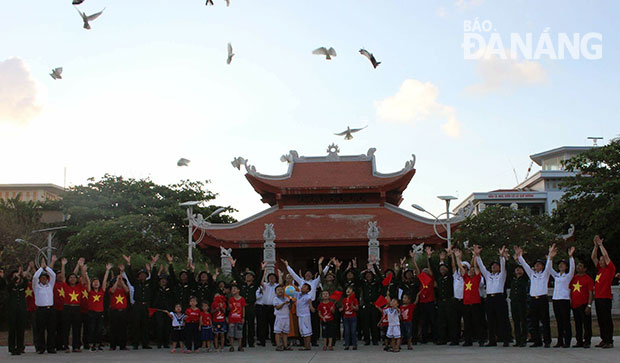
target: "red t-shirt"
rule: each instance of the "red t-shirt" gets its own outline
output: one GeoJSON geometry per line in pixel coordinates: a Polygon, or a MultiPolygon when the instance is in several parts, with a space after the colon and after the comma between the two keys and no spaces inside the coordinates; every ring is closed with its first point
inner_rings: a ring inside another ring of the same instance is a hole
{"type": "Polygon", "coordinates": [[[244,313],[244,308],[246,304],[245,300],[242,296],[238,299],[233,298],[235,297],[230,297],[228,301],[230,309],[228,320],[229,324],[239,323],[243,323],[244,313]]]}
{"type": "Polygon", "coordinates": [[[82,299],[80,303],[80,307],[81,313],[88,313],[90,305],[89,298],[89,293],[86,287],[82,286],[82,290],[81,291],[82,295],[82,299]]]}
{"type": "Polygon", "coordinates": [[[212,324],[212,318],[210,313],[208,312],[201,311],[200,314],[201,324],[204,326],[211,326],[212,324]]]}
{"type": "Polygon", "coordinates": [[[472,277],[470,277],[466,272],[463,276],[464,283],[463,292],[463,305],[470,305],[477,304],[481,303],[481,300],[479,288],[481,280],[481,275],[477,274],[472,277]]]}
{"type": "Polygon", "coordinates": [[[27,311],[29,312],[36,311],[35,297],[34,292],[32,286],[32,282],[29,282],[28,286],[25,291],[25,298],[27,306],[27,311]]]}
{"type": "Polygon", "coordinates": [[[104,310],[104,304],[103,306],[104,298],[104,291],[100,289],[99,291],[92,290],[89,292],[87,302],[89,311],[99,312],[103,312],[104,310]]]}
{"type": "Polygon", "coordinates": [[[418,276],[420,283],[420,292],[421,290],[419,301],[421,303],[427,303],[434,302],[434,282],[433,277],[429,275],[422,271],[418,276]]]}
{"type": "Polygon", "coordinates": [[[389,307],[386,307],[382,309],[382,316],[380,324],[381,327],[387,327],[389,326],[389,322],[388,318],[387,311],[389,307]]]}
{"type": "Polygon", "coordinates": [[[79,283],[73,286],[72,286],[64,282],[65,302],[66,305],[80,305],[82,300],[82,287],[79,283]]]}
{"type": "Polygon", "coordinates": [[[569,286],[571,293],[571,300],[572,308],[576,308],[581,306],[587,304],[589,300],[589,296],[590,292],[594,290],[594,283],[592,278],[586,274],[580,276],[575,274],[571,281],[569,286]]]}
{"type": "Polygon", "coordinates": [[[318,306],[319,311],[323,317],[323,321],[333,321],[334,319],[334,315],[331,309],[335,309],[335,306],[333,302],[329,301],[327,303],[321,302],[318,306]]]}
{"type": "Polygon", "coordinates": [[[197,308],[193,309],[191,308],[187,308],[185,312],[186,317],[185,318],[186,323],[199,323],[200,315],[201,311],[197,308]]]}
{"type": "Polygon", "coordinates": [[[411,322],[412,320],[413,312],[416,308],[416,304],[403,304],[400,308],[401,316],[401,320],[404,322],[411,322]]]}
{"type": "Polygon", "coordinates": [[[110,290],[109,288],[110,300],[110,308],[114,310],[123,310],[127,308],[127,303],[128,303],[127,299],[128,297],[126,292],[121,288],[117,288],[113,293],[111,288],[110,290]]]}
{"type": "Polygon", "coordinates": [[[343,306],[343,312],[344,317],[350,318],[351,317],[356,317],[356,310],[353,310],[353,306],[358,306],[359,308],[359,303],[357,299],[352,294],[352,296],[344,298],[342,302],[343,306]]]}
{"type": "Polygon", "coordinates": [[[611,286],[616,270],[614,263],[610,261],[608,265],[604,268],[602,268],[597,263],[598,270],[598,274],[596,275],[594,288],[595,294],[595,298],[601,298],[612,299],[611,286]]]}
{"type": "Polygon", "coordinates": [[[54,306],[55,310],[59,311],[63,311],[64,307],[65,300],[65,296],[64,283],[60,282],[56,282],[54,286],[54,306]]]}
{"type": "Polygon", "coordinates": [[[226,300],[225,296],[221,295],[217,295],[216,297],[215,295],[213,302],[211,306],[213,313],[213,321],[216,322],[225,322],[226,314],[226,300]]]}

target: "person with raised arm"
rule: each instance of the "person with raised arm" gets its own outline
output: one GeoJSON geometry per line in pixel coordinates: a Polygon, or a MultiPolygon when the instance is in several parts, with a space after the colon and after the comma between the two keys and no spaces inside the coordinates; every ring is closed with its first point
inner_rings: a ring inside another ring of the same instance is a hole
{"type": "Polygon", "coordinates": [[[7,277],[7,281],[4,280],[3,269],[0,274],[0,291],[6,289],[6,310],[9,329],[8,340],[8,350],[11,355],[20,355],[25,348],[25,343],[24,341],[27,311],[27,306],[25,296],[25,291],[28,286],[28,280],[21,264],[18,269],[11,271],[7,277]]]}
{"type": "Polygon", "coordinates": [[[149,277],[149,273],[144,269],[139,270],[136,277],[133,271],[131,263],[131,256],[122,255],[127,264],[127,270],[128,280],[134,288],[133,297],[133,305],[131,311],[133,349],[138,349],[140,342],[143,349],[153,349],[149,344],[148,324],[149,318],[148,309],[151,303],[153,295],[153,291],[157,286],[149,277]]]}
{"type": "Polygon", "coordinates": [[[592,322],[591,309],[594,296],[594,280],[586,273],[587,269],[584,262],[576,263],[575,272],[576,272],[570,284],[571,293],[570,298],[575,323],[576,343],[573,348],[590,348],[592,333],[592,322]]]}
{"type": "Polygon", "coordinates": [[[425,344],[429,341],[435,341],[436,337],[435,326],[435,317],[436,313],[435,304],[435,283],[432,270],[430,267],[430,259],[432,255],[432,248],[429,246],[425,246],[425,254],[428,266],[421,271],[416,261],[415,254],[412,254],[412,258],[417,277],[420,283],[419,288],[420,295],[419,302],[420,318],[419,322],[420,332],[420,343],[425,344]]]}
{"type": "Polygon", "coordinates": [[[570,300],[570,290],[569,285],[575,273],[575,264],[573,256],[575,249],[573,246],[568,249],[569,261],[563,260],[559,262],[557,272],[551,267],[551,275],[555,281],[552,299],[552,303],[556,321],[558,333],[558,338],[555,347],[569,348],[571,343],[572,333],[570,318],[570,311],[571,307],[570,300]]]}
{"type": "MultiPolygon", "coordinates": [[[[40,267],[35,273],[32,280],[32,285],[35,298],[35,303],[37,307],[36,314],[37,337],[36,341],[38,345],[36,348],[37,353],[43,354],[47,347],[47,352],[52,354],[56,352],[56,342],[55,337],[56,329],[55,312],[53,308],[54,302],[54,286],[56,279],[56,275],[52,269],[47,266],[45,258],[42,257],[40,267]]],[[[51,265],[56,261],[56,256],[52,256],[51,265]]]]}
{"type": "Polygon", "coordinates": [[[109,311],[110,319],[110,350],[114,350],[118,347],[121,350],[127,350],[127,340],[128,310],[129,303],[130,289],[126,280],[125,267],[122,263],[119,266],[119,273],[109,290],[110,299],[109,300],[110,307],[109,311]]]}
{"type": "Polygon", "coordinates": [[[606,249],[603,245],[603,240],[598,234],[593,239],[594,247],[592,254],[592,259],[598,270],[595,280],[594,290],[595,304],[597,316],[600,328],[601,342],[596,346],[604,349],[613,348],[613,321],[611,316],[612,300],[611,284],[616,272],[615,266],[611,260],[606,249]],[[598,256],[598,248],[601,252],[600,259],[598,256]]]}
{"type": "MultiPolygon", "coordinates": [[[[298,275],[294,273],[293,269],[289,265],[288,261],[281,259],[292,277],[301,284],[301,292],[296,292],[293,297],[296,299],[296,310],[298,319],[300,335],[303,339],[304,347],[299,350],[311,350],[311,341],[313,334],[313,329],[311,319],[311,313],[317,312],[312,305],[313,298],[311,293],[313,289],[312,285],[304,280],[301,280],[298,275]]],[[[319,278],[310,281],[317,281],[321,278],[319,278]]],[[[309,277],[307,273],[305,277],[309,277]]]]}
{"type": "Polygon", "coordinates": [[[84,266],[82,274],[86,281],[86,288],[88,292],[88,298],[89,335],[90,351],[103,350],[102,343],[102,338],[104,327],[104,298],[107,287],[109,274],[113,264],[106,264],[106,268],[102,284],[97,276],[91,280],[88,275],[84,266]]]}
{"type": "Polygon", "coordinates": [[[549,249],[549,253],[546,262],[540,259],[536,261],[533,270],[527,263],[523,257],[523,250],[517,246],[514,247],[518,260],[521,265],[530,279],[530,288],[529,292],[530,300],[530,312],[532,321],[535,327],[543,325],[543,336],[541,341],[540,329],[534,329],[532,338],[535,343],[529,347],[540,347],[544,344],[544,348],[549,348],[551,343],[550,321],[549,312],[549,303],[547,294],[548,290],[548,284],[552,268],[552,259],[557,255],[557,250],[554,243],[549,249]]]}
{"type": "Polygon", "coordinates": [[[475,256],[476,263],[486,281],[486,298],[485,307],[486,311],[489,336],[489,343],[485,346],[497,346],[497,340],[502,341],[504,347],[508,347],[510,339],[510,330],[508,316],[508,310],[504,288],[507,275],[506,268],[506,261],[504,256],[507,248],[504,245],[499,251],[499,262],[495,261],[491,263],[491,271],[487,270],[480,256],[482,249],[479,245],[473,245],[473,252],[475,256]]]}
{"type": "Polygon", "coordinates": [[[463,317],[465,330],[464,331],[464,342],[463,346],[472,346],[474,337],[476,338],[480,346],[484,346],[484,319],[479,286],[482,278],[480,270],[477,266],[476,258],[473,261],[473,266],[466,262],[462,261],[462,252],[458,249],[454,249],[453,254],[455,258],[455,265],[459,267],[459,272],[463,280],[463,317]]]}
{"type": "Polygon", "coordinates": [[[259,289],[256,291],[257,303],[256,301],[257,325],[257,331],[258,345],[265,346],[266,340],[270,338],[272,345],[276,344],[274,329],[275,318],[273,301],[276,296],[275,290],[278,285],[278,276],[274,273],[267,273],[265,269],[267,264],[264,260],[261,265],[262,276],[259,289]]]}

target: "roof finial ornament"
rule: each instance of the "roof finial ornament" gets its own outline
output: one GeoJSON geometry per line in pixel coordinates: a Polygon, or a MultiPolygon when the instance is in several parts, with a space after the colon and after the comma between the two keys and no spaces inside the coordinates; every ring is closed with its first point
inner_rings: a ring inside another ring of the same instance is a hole
{"type": "Polygon", "coordinates": [[[236,169],[240,170],[241,165],[244,165],[247,173],[254,175],[256,174],[256,168],[252,165],[248,165],[248,160],[242,157],[236,157],[231,163],[233,167],[238,168],[236,169]]]}
{"type": "Polygon", "coordinates": [[[295,150],[291,150],[290,149],[289,154],[285,154],[280,157],[280,160],[281,162],[294,163],[296,159],[299,159],[299,156],[297,151],[295,150]]]}
{"type": "Polygon", "coordinates": [[[373,148],[369,148],[366,155],[367,157],[371,158],[373,157],[375,152],[376,152],[376,148],[372,147],[373,148]]]}

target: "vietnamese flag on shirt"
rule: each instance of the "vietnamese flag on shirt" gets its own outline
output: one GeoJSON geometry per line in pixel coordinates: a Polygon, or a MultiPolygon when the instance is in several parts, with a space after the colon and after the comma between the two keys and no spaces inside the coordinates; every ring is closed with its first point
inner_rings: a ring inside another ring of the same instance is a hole
{"type": "Polygon", "coordinates": [[[375,301],[374,305],[380,308],[388,304],[388,301],[384,296],[380,295],[378,299],[375,301]]]}
{"type": "Polygon", "coordinates": [[[391,272],[386,275],[387,276],[383,279],[382,284],[384,286],[388,286],[392,280],[393,276],[393,274],[391,272]]]}

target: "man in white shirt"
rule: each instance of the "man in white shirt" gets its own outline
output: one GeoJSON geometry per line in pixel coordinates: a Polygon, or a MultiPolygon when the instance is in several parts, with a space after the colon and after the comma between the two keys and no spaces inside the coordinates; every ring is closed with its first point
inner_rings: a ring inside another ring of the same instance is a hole
{"type": "Polygon", "coordinates": [[[542,322],[543,328],[543,339],[541,342],[540,329],[533,329],[532,336],[534,343],[531,347],[540,347],[544,341],[545,348],[549,348],[551,341],[549,310],[548,295],[547,297],[549,279],[551,275],[552,265],[552,259],[557,255],[557,250],[554,243],[549,249],[549,253],[545,264],[544,260],[537,260],[534,266],[534,270],[530,267],[522,256],[523,250],[515,245],[515,253],[518,257],[518,261],[523,268],[530,279],[530,308],[531,322],[534,327],[538,327],[542,322]]]}
{"type": "Polygon", "coordinates": [[[504,289],[507,274],[505,264],[505,256],[506,249],[504,245],[499,251],[499,262],[493,262],[491,265],[491,273],[486,269],[484,264],[480,257],[480,253],[482,249],[478,245],[474,245],[473,250],[477,264],[482,274],[486,281],[486,302],[485,304],[489,335],[489,342],[486,346],[497,346],[497,340],[503,341],[503,347],[508,347],[510,338],[510,329],[508,317],[508,309],[504,289]]]}
{"type": "Polygon", "coordinates": [[[558,273],[551,267],[551,275],[555,281],[552,301],[554,313],[558,329],[558,335],[557,344],[553,347],[560,347],[569,348],[571,343],[572,336],[572,332],[570,319],[571,303],[570,299],[571,293],[569,286],[575,272],[575,263],[573,256],[575,248],[571,247],[568,251],[569,257],[569,261],[563,260],[558,263],[558,273]]]}
{"type": "Polygon", "coordinates": [[[257,315],[257,331],[258,345],[265,346],[266,340],[270,339],[273,345],[275,345],[275,335],[273,331],[275,318],[273,301],[276,295],[275,290],[278,285],[277,280],[277,276],[273,273],[266,274],[266,273],[263,267],[263,277],[261,280],[261,284],[256,293],[257,295],[256,307],[257,315]]]}
{"type": "MultiPolygon", "coordinates": [[[[463,318],[463,304],[464,282],[463,278],[460,271],[460,267],[457,264],[456,258],[453,250],[449,250],[451,256],[453,276],[453,290],[455,302],[454,306],[456,311],[455,310],[456,320],[456,325],[457,339],[459,339],[461,334],[462,328],[461,322],[463,318]]],[[[468,270],[470,268],[470,264],[464,260],[462,263],[468,270]]]]}
{"type": "MultiPolygon", "coordinates": [[[[41,266],[36,272],[33,277],[32,283],[35,299],[35,303],[37,307],[36,313],[37,339],[36,341],[38,345],[36,348],[37,353],[43,354],[47,348],[48,353],[56,354],[56,340],[55,336],[56,330],[56,326],[54,306],[54,286],[56,279],[56,275],[52,269],[47,266],[45,258],[41,258],[41,266]],[[47,340],[46,337],[46,330],[47,332],[47,340]]],[[[56,256],[52,256],[51,264],[53,265],[57,259],[56,256]]]]}

